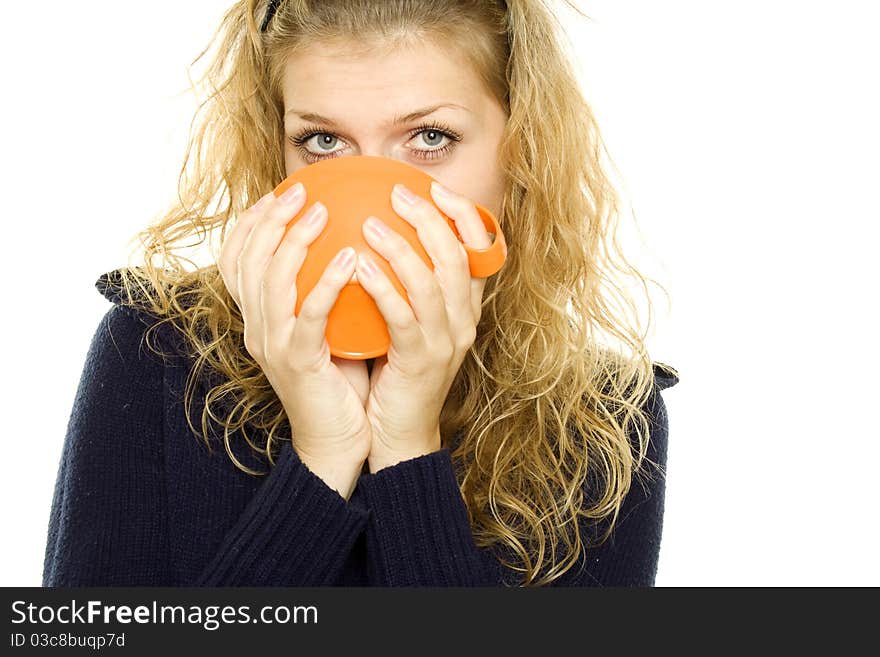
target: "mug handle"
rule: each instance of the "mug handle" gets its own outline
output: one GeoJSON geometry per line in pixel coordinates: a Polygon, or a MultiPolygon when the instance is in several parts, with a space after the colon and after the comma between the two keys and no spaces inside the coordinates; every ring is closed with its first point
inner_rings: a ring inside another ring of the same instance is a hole
{"type": "Polygon", "coordinates": [[[484,249],[472,248],[463,242],[460,235],[454,226],[454,222],[449,220],[451,226],[464,247],[468,256],[470,273],[472,277],[485,278],[498,272],[504,264],[507,254],[507,247],[504,235],[496,218],[488,209],[479,204],[474,204],[487,231],[494,236],[493,244],[484,249]]]}

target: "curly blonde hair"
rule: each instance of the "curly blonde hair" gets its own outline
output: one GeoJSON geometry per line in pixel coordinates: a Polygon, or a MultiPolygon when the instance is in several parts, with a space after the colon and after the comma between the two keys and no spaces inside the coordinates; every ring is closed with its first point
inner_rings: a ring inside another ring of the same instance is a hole
{"type": "MultiPolygon", "coordinates": [[[[178,200],[136,236],[143,248],[121,272],[122,305],[136,305],[162,319],[149,330],[170,322],[183,339],[192,362],[186,392],[186,414],[189,419],[195,381],[209,377],[200,430],[189,424],[210,450],[209,427],[213,421],[221,428],[226,451],[237,468],[261,476],[235,457],[230,440],[243,438],[249,448],[273,461],[278,446],[293,435],[284,410],[266,377],[244,347],[242,314],[224,286],[216,264],[187,271],[181,243],[195,236],[200,245],[218,227],[223,240],[235,217],[284,178],[281,76],[288,57],[298,49],[333,36],[366,45],[401,43],[414,34],[458,47],[509,115],[498,156],[507,181],[499,219],[510,249],[504,268],[487,281],[476,339],[463,363],[441,413],[441,438],[452,454],[477,546],[499,546],[499,561],[521,575],[520,585],[547,585],[571,568],[589,542],[580,520],[605,525],[596,542],[606,541],[635,477],[664,476],[660,468],[646,457],[651,422],[644,408],[652,393],[655,366],[676,371],[649,358],[633,298],[616,279],[631,275],[646,291],[649,279],[627,263],[615,234],[620,202],[600,160],[606,150],[590,107],[583,97],[565,49],[560,22],[542,0],[438,0],[414,2],[405,0],[283,0],[264,33],[260,28],[269,8],[267,0],[242,0],[229,8],[211,42],[220,35],[219,48],[198,84],[208,87],[208,96],[199,106],[193,122],[205,111],[180,170],[178,200]]],[[[651,324],[651,299],[647,297],[648,329],[651,324]]]]}

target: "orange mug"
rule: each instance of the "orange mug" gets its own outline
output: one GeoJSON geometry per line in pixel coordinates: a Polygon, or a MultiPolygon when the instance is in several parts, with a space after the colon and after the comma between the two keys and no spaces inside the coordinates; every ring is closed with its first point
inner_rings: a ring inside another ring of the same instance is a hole
{"type": "MultiPolygon", "coordinates": [[[[372,249],[363,236],[362,225],[368,216],[374,215],[407,240],[432,272],[433,263],[419,240],[416,230],[396,213],[391,204],[391,193],[394,185],[400,183],[433,204],[430,189],[433,177],[417,168],[395,159],[373,156],[339,156],[320,160],[296,171],[279,184],[274,191],[276,198],[297,182],[303,183],[307,199],[300,212],[291,219],[288,228],[302,217],[314,202],[319,200],[327,207],[328,219],[320,235],[309,245],[306,257],[296,278],[297,295],[294,314],[298,316],[304,300],[317,283],[326,267],[339,250],[351,245],[357,253],[367,252],[407,302],[409,298],[404,287],[385,258],[372,249]]],[[[390,336],[384,318],[372,297],[356,282],[350,281],[343,288],[328,316],[325,336],[332,355],[352,360],[365,360],[386,354],[390,346],[390,336]]],[[[495,235],[493,243],[487,249],[475,249],[463,244],[468,256],[471,276],[486,277],[498,272],[506,259],[507,247],[499,223],[492,213],[480,204],[474,204],[488,232],[495,235]]],[[[457,238],[462,240],[454,222],[434,204],[457,238]]]]}

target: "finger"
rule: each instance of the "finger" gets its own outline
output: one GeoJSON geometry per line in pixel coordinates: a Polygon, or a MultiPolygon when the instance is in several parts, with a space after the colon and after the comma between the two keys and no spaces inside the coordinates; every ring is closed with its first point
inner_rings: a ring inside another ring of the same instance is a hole
{"type": "Polygon", "coordinates": [[[357,268],[358,282],[373,299],[376,303],[385,320],[392,342],[392,346],[407,352],[421,351],[425,341],[425,336],[410,306],[375,262],[369,255],[361,253],[358,257],[357,268]]]}
{"type": "MultiPolygon", "coordinates": [[[[473,297],[472,280],[466,251],[446,220],[432,203],[416,195],[414,204],[408,205],[401,194],[392,194],[392,205],[397,213],[415,227],[434,264],[435,274],[439,280],[448,304],[447,314],[450,319],[450,328],[455,335],[459,336],[470,332],[469,325],[473,323],[474,310],[472,301],[473,297]]],[[[452,204],[447,203],[445,210],[454,221],[467,213],[467,206],[474,206],[463,198],[460,203],[452,204]]],[[[464,342],[463,338],[458,338],[455,342],[464,342]]]]}
{"type": "MultiPolygon", "coordinates": [[[[493,240],[486,228],[474,203],[461,195],[435,181],[431,184],[431,195],[433,200],[442,211],[453,220],[463,242],[472,248],[481,249],[489,248],[492,244],[493,240]]],[[[470,277],[470,304],[475,325],[479,323],[483,296],[487,278],[477,277],[470,277]]],[[[460,250],[467,262],[468,258],[466,250],[459,244],[460,250]]],[[[469,261],[467,267],[470,272],[469,261]]]]}
{"type": "Polygon", "coordinates": [[[341,358],[342,357],[331,356],[331,360],[346,378],[359,397],[362,405],[365,405],[369,396],[370,388],[369,375],[367,370],[366,361],[341,358]]]}
{"type": "MultiPolygon", "coordinates": [[[[363,232],[369,245],[388,261],[392,269],[405,288],[415,317],[423,332],[430,337],[449,333],[449,327],[445,296],[439,282],[407,240],[376,217],[369,216],[363,226],[363,232]]],[[[395,296],[400,297],[399,293],[391,287],[395,296]]]]}
{"type": "Polygon", "coordinates": [[[250,231],[238,260],[242,311],[254,315],[261,312],[261,283],[266,268],[290,219],[302,208],[305,198],[305,191],[300,183],[296,184],[282,197],[270,199],[266,206],[262,217],[250,231]]]}
{"type": "Polygon", "coordinates": [[[235,302],[239,304],[240,295],[238,287],[238,257],[249,234],[251,229],[262,216],[262,210],[274,194],[269,192],[247,209],[237,218],[231,230],[225,236],[217,262],[219,271],[224,282],[235,302]]]}
{"type": "Polygon", "coordinates": [[[317,201],[301,218],[288,229],[271,259],[263,277],[261,303],[267,333],[280,330],[285,326],[292,325],[295,319],[295,309],[297,298],[296,279],[306,258],[309,246],[322,232],[327,222],[328,214],[325,206],[317,201]]]}
{"type": "Polygon", "coordinates": [[[303,301],[299,314],[296,318],[294,328],[296,338],[293,342],[292,353],[297,362],[306,363],[313,362],[317,354],[323,354],[327,348],[325,335],[328,316],[342,289],[347,284],[353,273],[356,256],[354,248],[347,246],[339,251],[327,266],[318,282],[303,301]]]}
{"type": "Polygon", "coordinates": [[[492,240],[473,202],[434,181],[431,185],[431,197],[440,209],[453,220],[458,231],[464,243],[472,248],[479,249],[490,248],[492,240]]]}
{"type": "Polygon", "coordinates": [[[392,195],[392,206],[396,213],[414,228],[434,267],[434,272],[438,279],[445,283],[448,289],[460,288],[459,293],[463,290],[470,276],[469,267],[461,268],[462,261],[466,262],[466,254],[460,242],[433,204],[426,199],[414,194],[403,185],[395,185],[392,195]],[[407,201],[406,191],[412,196],[407,201]]]}

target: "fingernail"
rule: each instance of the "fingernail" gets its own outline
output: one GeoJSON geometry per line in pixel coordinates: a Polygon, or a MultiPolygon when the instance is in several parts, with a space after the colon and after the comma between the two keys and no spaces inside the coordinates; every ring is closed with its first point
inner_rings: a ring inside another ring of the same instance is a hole
{"type": "Polygon", "coordinates": [[[452,194],[450,190],[434,180],[431,185],[433,191],[443,196],[452,197],[452,194]]]}
{"type": "Polygon", "coordinates": [[[360,255],[358,261],[359,267],[363,275],[370,278],[374,277],[378,271],[377,267],[370,257],[365,255],[360,255]]]}
{"type": "Polygon", "coordinates": [[[406,202],[411,205],[415,204],[418,198],[414,193],[407,189],[404,185],[400,184],[396,184],[394,187],[394,192],[397,193],[400,198],[406,202]]]}
{"type": "Polygon", "coordinates": [[[385,237],[388,233],[388,227],[376,217],[371,216],[364,222],[367,229],[373,232],[379,237],[385,237]]]}
{"type": "Polygon", "coordinates": [[[283,193],[279,198],[282,202],[289,203],[296,199],[303,191],[303,184],[300,182],[298,182],[283,193]]]}
{"type": "Polygon", "coordinates": [[[310,225],[318,223],[322,219],[324,215],[323,209],[326,207],[318,200],[306,213],[303,218],[306,224],[310,225]]]}
{"type": "Polygon", "coordinates": [[[351,263],[355,255],[355,250],[351,247],[346,247],[337,254],[333,261],[334,265],[345,268],[351,263]]]}

